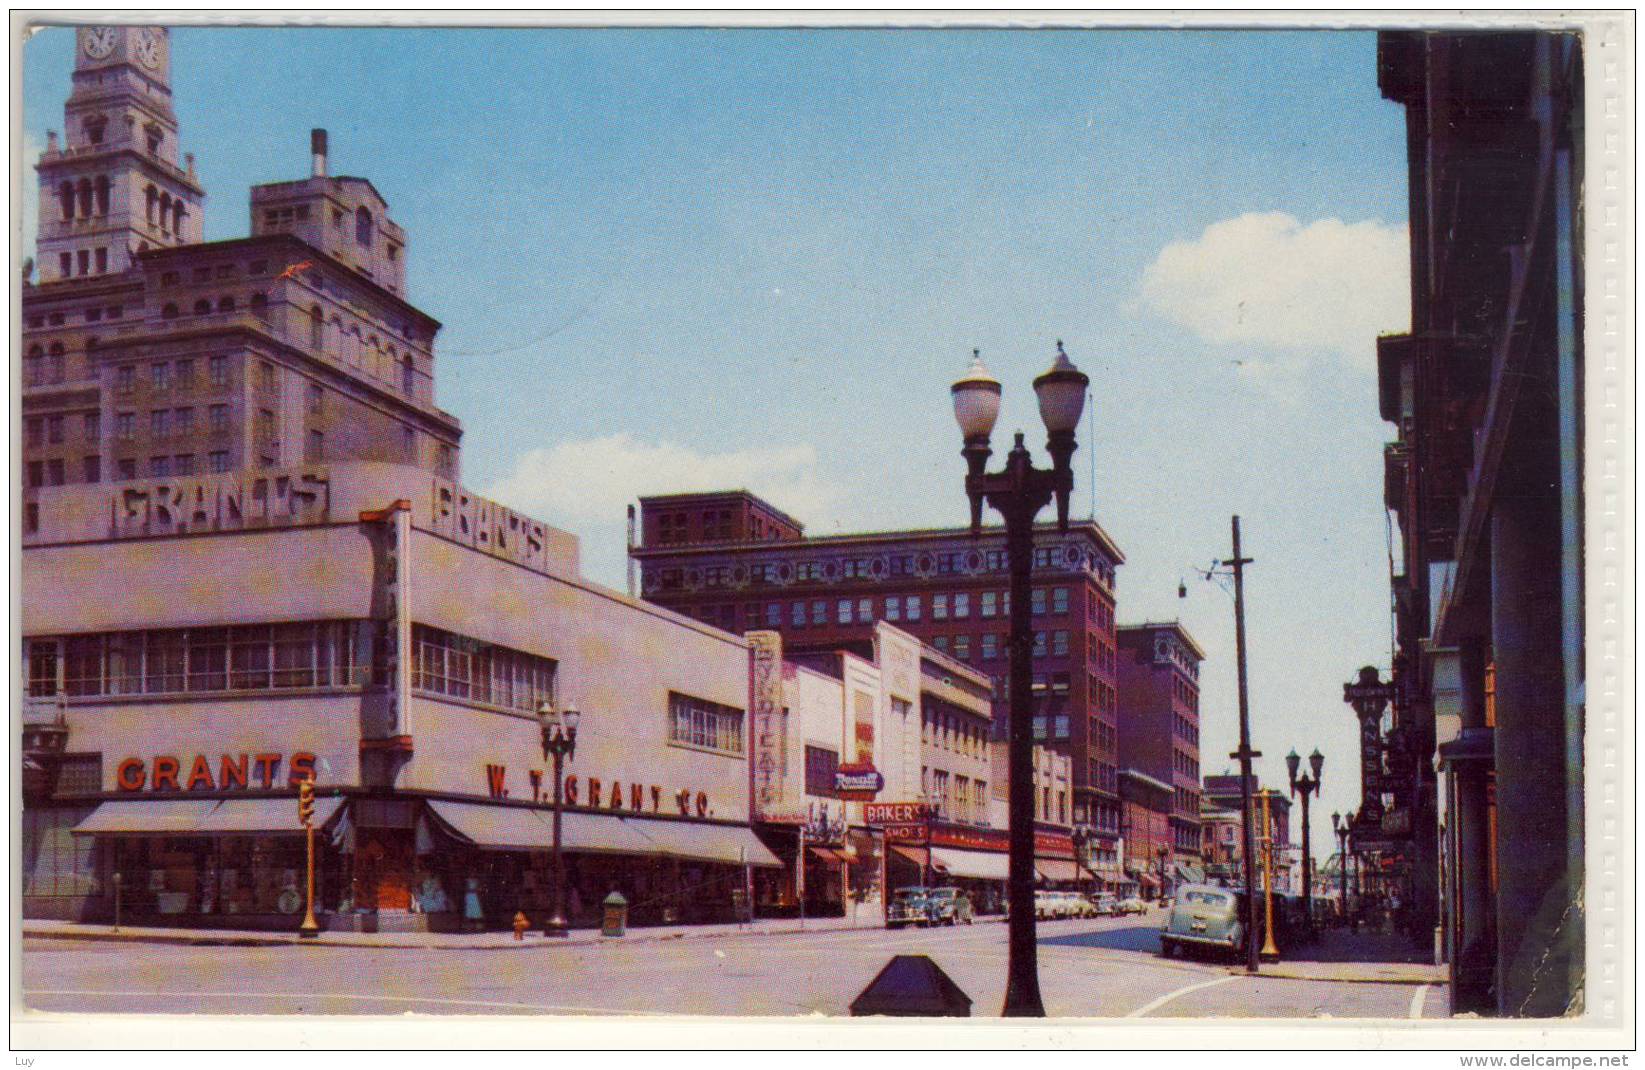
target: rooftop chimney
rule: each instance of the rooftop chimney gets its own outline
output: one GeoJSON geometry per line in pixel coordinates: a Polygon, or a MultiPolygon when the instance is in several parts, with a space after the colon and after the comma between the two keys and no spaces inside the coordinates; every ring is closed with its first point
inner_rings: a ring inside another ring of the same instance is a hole
{"type": "Polygon", "coordinates": [[[311,131],[311,148],[313,159],[312,176],[318,178],[327,177],[327,134],[324,129],[316,128],[311,131]]]}
{"type": "Polygon", "coordinates": [[[49,153],[55,153],[58,149],[58,133],[54,130],[48,130],[47,135],[47,146],[46,151],[49,153]]]}
{"type": "Polygon", "coordinates": [[[186,172],[190,177],[194,177],[195,173],[195,158],[193,152],[184,153],[186,172]]]}

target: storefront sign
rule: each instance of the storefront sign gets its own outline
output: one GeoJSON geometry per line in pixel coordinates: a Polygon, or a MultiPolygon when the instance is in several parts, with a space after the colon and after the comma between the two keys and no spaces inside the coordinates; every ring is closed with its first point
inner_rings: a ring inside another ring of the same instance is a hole
{"type": "Polygon", "coordinates": [[[781,636],[774,632],[753,632],[748,634],[751,658],[751,712],[752,750],[750,761],[754,818],[767,820],[782,805],[788,768],[787,729],[782,702],[781,636]]]}
{"type": "Polygon", "coordinates": [[[922,822],[917,824],[891,824],[884,826],[884,834],[887,842],[907,844],[925,844],[928,840],[928,826],[922,822]]]}
{"type": "Polygon", "coordinates": [[[836,795],[843,801],[871,802],[884,787],[884,777],[870,764],[856,763],[838,766],[835,776],[836,795]]]}
{"type": "MultiPolygon", "coordinates": [[[[683,816],[709,817],[712,813],[707,792],[686,788],[667,794],[661,785],[647,785],[636,782],[605,781],[596,777],[581,778],[574,773],[564,777],[562,799],[567,806],[582,806],[634,813],[662,813],[666,799],[683,816]]],[[[509,798],[507,766],[488,763],[484,766],[488,796],[498,799],[509,798]]],[[[535,802],[547,801],[552,795],[542,787],[545,778],[542,770],[527,770],[535,802]]]]}
{"type": "Polygon", "coordinates": [[[187,763],[172,755],[160,755],[148,760],[129,756],[117,765],[115,775],[116,789],[122,791],[200,791],[290,788],[315,775],[316,755],[298,750],[287,757],[278,753],[221,755],[215,767],[206,755],[195,754],[187,763]]]}
{"type": "Polygon", "coordinates": [[[928,804],[915,802],[881,802],[866,804],[864,808],[864,823],[870,826],[897,824],[923,823],[929,815],[928,804]]]}

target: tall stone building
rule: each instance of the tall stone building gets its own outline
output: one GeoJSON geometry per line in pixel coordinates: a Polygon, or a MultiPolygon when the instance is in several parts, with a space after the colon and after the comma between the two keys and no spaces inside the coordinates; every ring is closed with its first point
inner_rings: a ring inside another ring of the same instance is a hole
{"type": "Polygon", "coordinates": [[[1167,882],[1202,879],[1200,818],[1202,799],[1199,741],[1199,668],[1205,653],[1179,621],[1121,625],[1118,630],[1119,748],[1128,855],[1150,869],[1164,855],[1156,873],[1167,882]]]}
{"type": "Polygon", "coordinates": [[[458,478],[459,421],[433,404],[434,340],[440,325],[405,299],[405,239],[379,193],[364,179],[327,175],[324,131],[314,132],[311,175],[305,179],[254,188],[250,238],[203,242],[201,206],[205,197],[190,156],[177,166],[178,129],[169,88],[169,36],[163,27],[81,27],[62,141],[53,132],[37,166],[41,191],[38,280],[23,280],[25,530],[41,523],[37,488],[276,468],[299,463],[357,460],[413,465],[449,479],[458,478]]]}

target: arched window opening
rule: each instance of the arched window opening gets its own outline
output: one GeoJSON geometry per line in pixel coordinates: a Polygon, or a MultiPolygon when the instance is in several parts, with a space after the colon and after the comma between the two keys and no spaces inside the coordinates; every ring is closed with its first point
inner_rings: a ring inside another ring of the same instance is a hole
{"type": "Polygon", "coordinates": [[[415,369],[412,356],[408,353],[404,358],[401,368],[401,384],[402,392],[408,397],[413,397],[415,393],[415,369]]]}
{"type": "Polygon", "coordinates": [[[162,309],[161,315],[163,319],[174,319],[178,317],[179,313],[178,306],[174,303],[167,303],[162,309]]]}
{"type": "Polygon", "coordinates": [[[96,211],[99,216],[107,216],[110,211],[111,184],[107,175],[97,177],[95,191],[96,211]]]}
{"type": "Polygon", "coordinates": [[[173,232],[180,238],[183,234],[185,210],[184,202],[180,199],[173,202],[173,232]]]}
{"type": "Polygon", "coordinates": [[[65,181],[59,187],[58,194],[63,221],[71,221],[74,217],[74,207],[75,195],[74,186],[71,181],[65,181]]]}
{"type": "Polygon", "coordinates": [[[311,348],[318,352],[324,349],[324,318],[323,311],[319,305],[315,303],[310,310],[310,342],[311,348]]]}
{"type": "Polygon", "coordinates": [[[158,194],[156,188],[152,185],[145,187],[146,215],[147,222],[152,226],[156,221],[156,208],[158,200],[158,194]]]}
{"type": "Polygon", "coordinates": [[[217,311],[222,312],[227,312],[235,310],[236,306],[236,298],[232,295],[225,295],[218,300],[217,311]]]}
{"type": "Polygon", "coordinates": [[[172,199],[169,193],[160,193],[159,206],[160,226],[163,233],[168,230],[172,214],[172,199]]]}
{"type": "Polygon", "coordinates": [[[103,142],[106,126],[106,118],[100,114],[85,118],[84,127],[88,143],[92,145],[99,145],[103,142]]]}
{"type": "Polygon", "coordinates": [[[78,183],[79,203],[79,214],[81,218],[90,218],[93,210],[93,187],[89,178],[82,178],[78,183]]]}
{"type": "Polygon", "coordinates": [[[200,299],[194,304],[193,311],[195,315],[204,315],[209,314],[212,310],[211,302],[207,299],[200,299]]]}
{"type": "Polygon", "coordinates": [[[358,245],[365,248],[370,248],[373,240],[373,220],[371,212],[363,206],[356,211],[356,240],[358,245]]]}

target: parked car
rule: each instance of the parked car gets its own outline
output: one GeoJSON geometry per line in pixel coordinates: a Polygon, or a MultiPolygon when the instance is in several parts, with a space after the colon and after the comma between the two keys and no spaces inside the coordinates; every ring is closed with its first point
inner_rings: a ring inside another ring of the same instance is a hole
{"type": "Polygon", "coordinates": [[[1063,917],[1066,909],[1065,905],[1057,892],[1044,889],[1037,889],[1034,894],[1034,911],[1036,919],[1045,920],[1053,920],[1063,917]]]}
{"type": "Polygon", "coordinates": [[[1114,911],[1115,915],[1139,915],[1146,914],[1148,908],[1146,903],[1140,898],[1133,896],[1119,901],[1115,906],[1114,911]]]}
{"type": "Polygon", "coordinates": [[[928,902],[929,889],[919,886],[899,888],[894,893],[888,908],[886,922],[887,928],[895,929],[908,925],[923,927],[931,924],[931,914],[928,902]]]}
{"type": "Polygon", "coordinates": [[[943,887],[928,890],[926,897],[927,914],[931,924],[943,924],[952,926],[958,923],[972,924],[974,919],[972,903],[967,893],[957,887],[943,887]]]}
{"type": "Polygon", "coordinates": [[[1161,953],[1165,958],[1190,948],[1206,948],[1237,957],[1243,948],[1244,932],[1244,895],[1231,890],[1205,885],[1188,885],[1181,889],[1161,931],[1161,953]]]}
{"type": "Polygon", "coordinates": [[[1118,901],[1115,896],[1110,893],[1092,893],[1087,897],[1093,916],[1107,916],[1113,914],[1118,901]]]}

